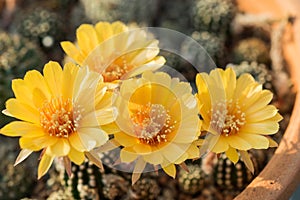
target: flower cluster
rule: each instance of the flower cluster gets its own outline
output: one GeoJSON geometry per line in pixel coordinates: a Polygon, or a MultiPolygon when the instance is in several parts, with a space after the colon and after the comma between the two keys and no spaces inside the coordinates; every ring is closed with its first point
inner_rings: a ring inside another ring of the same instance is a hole
{"type": "Polygon", "coordinates": [[[109,23],[101,21],[94,26],[87,24],[81,25],[77,30],[77,41],[73,43],[66,41],[61,43],[62,48],[73,61],[65,64],[63,69],[59,63],[51,61],[44,66],[43,74],[34,70],[27,72],[23,79],[12,80],[12,87],[15,97],[7,100],[4,114],[18,119],[1,128],[0,133],[12,137],[20,137],[19,142],[21,151],[16,160],[16,166],[34,152],[40,152],[40,161],[38,169],[38,178],[42,177],[48,170],[55,159],[61,159],[68,173],[71,174],[71,162],[79,166],[86,157],[101,168],[102,164],[98,153],[119,148],[119,163],[130,163],[133,167],[132,183],[136,182],[149,165],[155,170],[160,168],[169,175],[176,178],[176,165],[186,168],[184,162],[189,159],[199,159],[203,151],[211,151],[218,154],[224,152],[231,161],[235,163],[241,158],[253,173],[254,169],[247,151],[251,149],[265,149],[278,145],[268,136],[276,133],[279,128],[278,123],[282,118],[275,107],[269,104],[272,99],[272,92],[265,90],[248,74],[243,74],[238,79],[232,69],[214,69],[209,73],[199,73],[196,78],[197,93],[193,94],[190,84],[159,70],[165,64],[165,59],[159,55],[158,40],[151,37],[142,29],[133,29],[120,22],[109,23]]]}

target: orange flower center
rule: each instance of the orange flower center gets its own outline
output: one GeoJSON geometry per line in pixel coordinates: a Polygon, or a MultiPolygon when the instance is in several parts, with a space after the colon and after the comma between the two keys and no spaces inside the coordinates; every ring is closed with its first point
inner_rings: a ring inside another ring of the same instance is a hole
{"type": "Polygon", "coordinates": [[[156,145],[162,142],[167,142],[167,135],[174,131],[175,127],[176,121],[172,121],[168,110],[165,109],[163,105],[159,104],[154,104],[148,103],[145,105],[138,105],[136,110],[134,111],[130,117],[133,123],[134,129],[136,135],[142,143],[153,145],[156,145]]]}
{"type": "Polygon", "coordinates": [[[40,121],[41,125],[46,132],[51,136],[62,137],[66,138],[71,134],[77,130],[79,121],[82,117],[80,113],[80,111],[79,106],[74,106],[71,100],[71,99],[64,100],[63,98],[55,98],[50,101],[43,104],[42,108],[40,110],[40,121]]]}
{"type": "Polygon", "coordinates": [[[102,74],[105,82],[110,82],[121,79],[121,77],[129,71],[132,67],[129,66],[127,62],[127,61],[124,56],[121,56],[121,57],[115,60],[114,61],[111,65],[108,66],[102,74]]]}
{"type": "Polygon", "coordinates": [[[230,101],[221,102],[217,103],[212,110],[212,113],[211,126],[216,130],[222,135],[227,136],[229,136],[233,134],[237,134],[242,126],[246,123],[245,117],[245,113],[241,111],[241,109],[238,102],[233,103],[232,100],[228,100],[230,101]]]}

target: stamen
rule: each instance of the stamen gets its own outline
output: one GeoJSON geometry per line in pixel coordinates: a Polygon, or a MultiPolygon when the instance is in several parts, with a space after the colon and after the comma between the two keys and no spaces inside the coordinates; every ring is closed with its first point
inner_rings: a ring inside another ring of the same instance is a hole
{"type": "Polygon", "coordinates": [[[126,61],[125,56],[121,56],[121,57],[117,59],[109,66],[107,68],[102,74],[105,82],[111,82],[117,80],[118,80],[132,68],[133,67],[129,67],[128,63],[127,65],[127,59],[126,61]]]}
{"type": "Polygon", "coordinates": [[[80,106],[76,106],[72,103],[71,99],[64,100],[63,98],[55,98],[50,101],[43,104],[42,108],[40,110],[40,121],[41,125],[46,132],[51,136],[68,138],[70,134],[77,131],[78,125],[82,117],[80,113],[81,113],[81,111],[80,106]]]}
{"type": "Polygon", "coordinates": [[[131,119],[134,127],[136,136],[139,138],[140,142],[152,145],[158,144],[162,142],[167,142],[167,135],[172,132],[175,128],[176,121],[172,121],[169,111],[165,109],[163,105],[159,104],[151,104],[150,102],[145,105],[138,106],[137,110],[131,115],[131,119]]]}
{"type": "Polygon", "coordinates": [[[241,111],[241,107],[240,107],[238,102],[233,103],[232,99],[228,101],[225,101],[227,100],[218,103],[213,107],[211,111],[212,113],[211,126],[218,132],[222,135],[229,136],[233,134],[237,134],[242,126],[246,123],[245,113],[241,111]]]}

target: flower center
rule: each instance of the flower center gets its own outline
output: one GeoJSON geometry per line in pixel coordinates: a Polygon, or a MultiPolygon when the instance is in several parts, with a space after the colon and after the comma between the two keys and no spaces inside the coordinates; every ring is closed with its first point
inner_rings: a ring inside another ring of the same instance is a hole
{"type": "Polygon", "coordinates": [[[41,125],[46,132],[51,136],[61,137],[68,138],[68,136],[77,130],[79,123],[79,122],[82,117],[80,113],[80,106],[75,106],[70,99],[65,100],[61,98],[55,98],[48,102],[45,102],[40,110],[40,121],[41,125]]]}
{"type": "Polygon", "coordinates": [[[212,110],[212,115],[211,126],[216,130],[222,135],[227,136],[238,133],[240,129],[245,123],[246,122],[245,117],[245,113],[241,111],[241,109],[238,102],[233,103],[232,100],[228,100],[230,101],[221,102],[217,103],[212,110]]]}
{"type": "Polygon", "coordinates": [[[121,57],[117,59],[110,65],[105,70],[102,74],[105,82],[111,82],[117,80],[118,80],[125,74],[129,71],[131,67],[128,66],[127,61],[124,56],[121,56],[121,57]]]}
{"type": "Polygon", "coordinates": [[[145,105],[139,105],[135,111],[131,116],[131,119],[133,123],[135,134],[139,138],[140,142],[152,145],[156,145],[162,142],[167,142],[167,135],[172,132],[175,128],[176,121],[172,121],[168,110],[165,109],[163,105],[159,104],[154,104],[148,103],[145,105]]]}

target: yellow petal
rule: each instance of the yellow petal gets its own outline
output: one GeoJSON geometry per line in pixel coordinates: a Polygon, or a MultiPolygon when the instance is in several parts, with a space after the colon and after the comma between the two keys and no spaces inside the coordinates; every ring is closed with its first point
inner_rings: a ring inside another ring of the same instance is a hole
{"type": "Polygon", "coordinates": [[[121,150],[120,155],[121,161],[124,162],[129,163],[135,160],[138,156],[138,154],[134,153],[135,152],[131,149],[133,148],[125,147],[121,150]]]}
{"type": "Polygon", "coordinates": [[[119,21],[115,21],[117,22],[113,22],[111,25],[111,29],[112,28],[114,34],[118,34],[122,32],[127,31],[128,29],[125,24],[119,21]]]}
{"type": "MultiPolygon", "coordinates": [[[[251,106],[249,105],[255,105],[253,109],[257,108],[255,107],[259,108],[260,105],[261,107],[261,104],[257,104],[256,106],[255,102],[257,102],[260,98],[265,99],[261,97],[262,91],[262,85],[261,85],[256,82],[254,82],[254,83],[250,85],[244,90],[243,95],[240,96],[239,101],[240,102],[241,102],[245,105],[249,107],[251,106]]],[[[268,104],[268,102],[262,102],[264,106],[268,104]]]]}
{"type": "MultiPolygon", "coordinates": [[[[212,70],[209,75],[209,77],[207,76],[203,76],[204,78],[204,80],[207,85],[211,100],[211,101],[213,105],[218,103],[221,101],[226,99],[226,93],[223,83],[222,78],[222,74],[225,73],[224,71],[220,69],[215,69],[217,70],[212,70]]],[[[202,72],[201,75],[204,75],[202,72]]]]}
{"type": "Polygon", "coordinates": [[[74,90],[69,88],[74,88],[74,84],[76,77],[77,74],[79,70],[79,67],[72,63],[66,63],[64,66],[62,81],[62,94],[65,99],[72,99],[74,90]]]}
{"type": "Polygon", "coordinates": [[[269,105],[260,110],[258,110],[254,113],[247,113],[246,116],[247,116],[246,119],[247,123],[252,122],[257,122],[269,119],[276,115],[278,111],[276,107],[272,105],[269,105]]]}
{"type": "Polygon", "coordinates": [[[239,156],[236,150],[235,149],[230,147],[225,153],[228,158],[235,164],[238,162],[239,158],[239,156]]]}
{"type": "Polygon", "coordinates": [[[17,158],[14,164],[15,167],[17,165],[26,159],[33,151],[28,149],[22,149],[17,158]]]}
{"type": "Polygon", "coordinates": [[[187,152],[188,156],[188,159],[192,159],[199,158],[200,156],[200,151],[196,144],[197,143],[194,143],[190,145],[186,152],[187,152]]]}
{"type": "Polygon", "coordinates": [[[81,140],[80,137],[79,137],[77,132],[72,133],[69,137],[69,141],[73,148],[80,152],[82,152],[86,151],[86,149],[81,140]]]}
{"type": "Polygon", "coordinates": [[[253,134],[270,135],[275,134],[279,129],[279,125],[277,121],[269,120],[266,120],[262,121],[254,123],[247,123],[242,127],[243,128],[239,131],[253,134]]]}
{"type": "Polygon", "coordinates": [[[27,87],[33,92],[34,90],[38,88],[40,91],[44,92],[44,96],[46,96],[48,100],[49,99],[51,98],[51,95],[48,87],[44,78],[41,74],[41,73],[35,70],[31,70],[26,73],[24,77],[24,82],[25,82],[27,87]]]}
{"type": "Polygon", "coordinates": [[[32,102],[37,109],[38,107],[38,109],[42,107],[44,103],[48,101],[47,96],[46,98],[45,93],[38,88],[35,88],[32,92],[32,102]]]}
{"type": "Polygon", "coordinates": [[[79,46],[82,51],[87,55],[96,47],[99,42],[98,43],[98,38],[96,32],[96,31],[92,25],[87,24],[83,24],[77,29],[76,33],[79,46]]]}
{"type": "Polygon", "coordinates": [[[86,151],[89,151],[96,147],[100,146],[104,144],[108,141],[108,136],[104,131],[99,128],[80,128],[78,131],[78,135],[83,145],[86,149],[86,151]]]}
{"type": "Polygon", "coordinates": [[[121,134],[120,131],[120,130],[116,123],[109,123],[111,124],[106,124],[100,127],[108,134],[121,134]]]}
{"type": "Polygon", "coordinates": [[[38,167],[38,178],[39,180],[42,176],[46,174],[50,167],[54,159],[54,156],[50,156],[46,154],[45,153],[42,157],[38,167]]]}
{"type": "Polygon", "coordinates": [[[227,68],[225,71],[225,73],[221,73],[222,78],[223,86],[226,92],[226,98],[228,99],[232,99],[234,95],[236,84],[236,75],[233,69],[231,68],[227,68]]]}
{"type": "MultiPolygon", "coordinates": [[[[101,86],[104,87],[101,89],[100,90],[98,85],[95,102],[96,105],[95,106],[96,110],[103,108],[111,107],[112,105],[113,100],[112,98],[114,94],[113,92],[109,91],[106,85],[105,83],[105,87],[101,86]]],[[[103,85],[101,81],[99,85],[103,85]]]]}
{"type": "Polygon", "coordinates": [[[146,161],[145,163],[144,161],[140,156],[137,160],[136,164],[133,171],[132,178],[132,186],[140,177],[142,172],[143,172],[146,165],[146,161]]]}
{"type": "MultiPolygon", "coordinates": [[[[0,133],[7,136],[14,137],[26,135],[30,135],[32,131],[33,132],[35,133],[38,132],[42,132],[38,135],[43,135],[42,129],[38,126],[34,124],[26,122],[20,121],[14,121],[12,122],[11,122],[5,126],[0,130],[0,133]]],[[[35,136],[37,135],[35,134],[31,134],[35,136]]]]}
{"type": "Polygon", "coordinates": [[[225,139],[224,136],[220,136],[218,140],[215,144],[212,150],[214,152],[218,154],[219,153],[221,153],[227,151],[229,147],[228,143],[225,139]]]}
{"type": "Polygon", "coordinates": [[[236,82],[236,87],[234,96],[234,100],[237,100],[238,99],[240,95],[244,93],[245,89],[246,88],[250,85],[254,83],[254,78],[249,74],[242,74],[238,79],[236,82]]]}
{"type": "Polygon", "coordinates": [[[133,147],[133,149],[136,153],[141,154],[147,154],[152,152],[152,150],[151,146],[146,144],[140,143],[136,143],[133,147]]]}
{"type": "Polygon", "coordinates": [[[256,134],[246,134],[240,133],[239,136],[240,136],[249,143],[252,147],[252,148],[257,149],[265,149],[269,148],[269,140],[264,136],[263,136],[256,134]]]}
{"type": "Polygon", "coordinates": [[[272,139],[269,137],[266,138],[269,140],[269,147],[278,147],[278,146],[277,142],[272,139]]]}
{"type": "Polygon", "coordinates": [[[25,81],[21,79],[16,79],[12,80],[12,89],[16,98],[17,98],[20,102],[28,104],[32,107],[34,107],[34,105],[32,103],[32,96],[31,91],[26,85],[25,81]]]}
{"type": "Polygon", "coordinates": [[[114,108],[109,108],[105,109],[101,109],[94,111],[96,112],[91,112],[84,116],[84,118],[80,121],[81,127],[95,127],[104,125],[112,123],[114,120],[114,116],[117,114],[113,114],[116,112],[114,108]]]}
{"type": "Polygon", "coordinates": [[[21,149],[27,149],[35,151],[38,151],[46,147],[53,145],[58,139],[57,137],[44,136],[40,137],[21,137],[19,141],[21,149]]]}
{"type": "Polygon", "coordinates": [[[88,158],[89,160],[93,162],[93,164],[94,164],[99,168],[101,172],[104,172],[104,168],[100,157],[96,152],[91,151],[89,152],[85,152],[85,154],[88,158]]]}
{"type": "Polygon", "coordinates": [[[254,167],[252,162],[250,158],[248,153],[246,152],[248,151],[239,151],[241,156],[241,158],[245,164],[248,169],[252,172],[253,175],[254,173],[254,167]]]}
{"type": "Polygon", "coordinates": [[[67,139],[60,138],[58,139],[57,139],[56,143],[55,143],[47,148],[47,153],[48,155],[52,155],[58,157],[60,157],[68,155],[71,147],[70,146],[70,145],[67,139]]]}
{"type": "Polygon", "coordinates": [[[169,163],[174,163],[185,153],[183,149],[181,149],[179,145],[172,143],[169,144],[163,149],[162,150],[163,155],[167,161],[171,162],[169,163]]]}
{"type": "Polygon", "coordinates": [[[248,101],[244,102],[245,104],[244,108],[244,112],[248,113],[255,112],[263,108],[269,104],[273,97],[273,93],[267,90],[262,90],[253,95],[248,97],[248,101]]]}
{"type": "Polygon", "coordinates": [[[26,104],[22,103],[16,99],[12,98],[6,101],[6,107],[9,113],[14,116],[14,117],[24,121],[35,123],[37,124],[40,123],[39,113],[38,110],[35,109],[26,104]]]}
{"type": "Polygon", "coordinates": [[[227,137],[225,136],[224,138],[230,146],[236,149],[241,150],[247,150],[251,149],[251,145],[244,139],[240,137],[237,135],[231,135],[227,137]]]}
{"type": "Polygon", "coordinates": [[[95,27],[97,34],[99,43],[104,41],[110,37],[114,34],[111,28],[111,27],[110,23],[106,22],[98,22],[95,26],[95,27]]]}
{"type": "Polygon", "coordinates": [[[162,167],[162,168],[166,173],[167,174],[175,179],[176,173],[176,169],[174,164],[170,164],[167,166],[162,167]]]}
{"type": "Polygon", "coordinates": [[[83,59],[78,59],[82,57],[81,56],[79,49],[72,43],[68,41],[64,41],[60,43],[62,48],[63,48],[64,52],[69,56],[74,59],[77,63],[81,65],[83,61],[83,59]]]}
{"type": "Polygon", "coordinates": [[[127,147],[135,145],[138,141],[139,140],[135,137],[133,137],[129,135],[128,134],[123,132],[118,132],[120,133],[116,133],[114,134],[115,140],[123,146],[129,146],[127,147]]]}
{"type": "Polygon", "coordinates": [[[105,144],[90,151],[90,152],[101,153],[110,151],[115,149],[119,147],[121,145],[114,139],[110,139],[110,140],[105,143],[105,144]]]}
{"type": "Polygon", "coordinates": [[[117,112],[115,108],[106,108],[108,109],[103,109],[99,110],[96,112],[96,116],[98,121],[101,126],[112,123],[115,119],[115,117],[117,114],[117,112]]]}
{"type": "Polygon", "coordinates": [[[143,157],[145,161],[154,165],[157,165],[162,163],[163,161],[163,157],[161,153],[162,152],[156,151],[153,152],[149,154],[143,155],[143,157]]]}
{"type": "Polygon", "coordinates": [[[44,76],[44,78],[52,94],[52,96],[56,97],[60,97],[62,89],[61,90],[62,82],[62,75],[63,75],[61,66],[56,62],[50,61],[45,65],[43,70],[44,76]]]}
{"type": "Polygon", "coordinates": [[[78,165],[82,164],[85,158],[84,153],[82,152],[77,151],[76,149],[71,147],[69,153],[68,152],[68,157],[69,157],[71,161],[78,165]]]}

